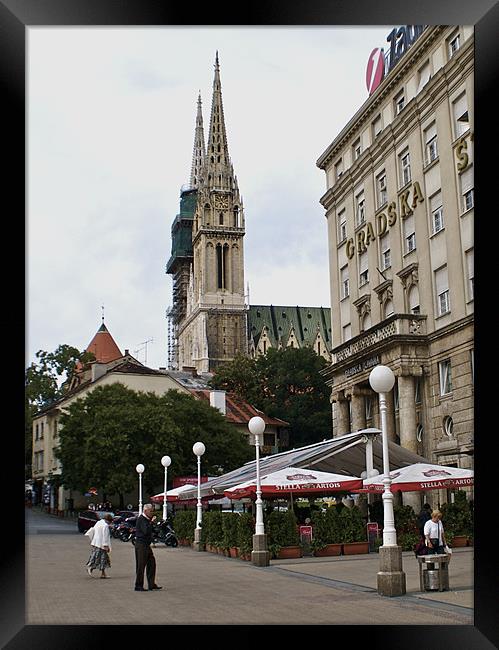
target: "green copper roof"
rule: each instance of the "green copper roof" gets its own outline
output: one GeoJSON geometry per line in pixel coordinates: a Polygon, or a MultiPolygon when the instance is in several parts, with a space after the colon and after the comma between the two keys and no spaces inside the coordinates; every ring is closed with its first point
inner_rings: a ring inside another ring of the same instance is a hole
{"type": "Polygon", "coordinates": [[[300,346],[305,345],[312,346],[319,331],[328,350],[331,351],[331,316],[330,309],[321,307],[279,306],[273,306],[252,305],[249,307],[248,320],[249,333],[257,346],[263,327],[267,327],[269,338],[272,346],[278,347],[279,343],[286,345],[292,328],[300,346]]]}

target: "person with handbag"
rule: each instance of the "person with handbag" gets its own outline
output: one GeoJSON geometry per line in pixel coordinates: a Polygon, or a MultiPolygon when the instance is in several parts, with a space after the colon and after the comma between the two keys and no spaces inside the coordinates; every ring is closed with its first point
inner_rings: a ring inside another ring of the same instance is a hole
{"type": "Polygon", "coordinates": [[[90,556],[86,564],[88,575],[92,577],[92,571],[97,568],[101,570],[101,579],[109,578],[106,574],[105,569],[111,566],[109,554],[111,548],[110,533],[110,525],[113,520],[113,517],[109,512],[92,527],[84,534],[90,538],[91,548],[90,556]]]}
{"type": "Polygon", "coordinates": [[[445,533],[441,519],[443,514],[438,510],[434,510],[431,514],[431,518],[425,523],[424,528],[425,543],[428,548],[428,554],[444,554],[447,543],[445,539],[445,533]]]}

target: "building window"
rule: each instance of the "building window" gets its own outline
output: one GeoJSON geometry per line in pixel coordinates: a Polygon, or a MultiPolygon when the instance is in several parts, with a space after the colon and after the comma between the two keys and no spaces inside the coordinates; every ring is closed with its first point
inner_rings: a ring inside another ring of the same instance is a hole
{"type": "Polygon", "coordinates": [[[438,157],[438,145],[436,125],[437,124],[433,123],[424,131],[425,143],[425,148],[426,164],[429,164],[438,157]]]}
{"type": "Polygon", "coordinates": [[[471,190],[466,191],[463,196],[464,202],[464,208],[466,212],[474,207],[474,189],[469,189],[471,190]]]}
{"type": "Polygon", "coordinates": [[[470,351],[470,355],[471,373],[472,381],[474,384],[474,351],[472,348],[470,351]]]}
{"type": "Polygon", "coordinates": [[[364,285],[369,281],[368,264],[368,255],[366,250],[365,252],[359,255],[359,287],[364,285]]]}
{"type": "Polygon", "coordinates": [[[352,155],[353,160],[357,160],[360,156],[362,152],[362,150],[361,141],[359,137],[355,142],[352,147],[352,149],[353,157],[352,155]]]}
{"type": "Polygon", "coordinates": [[[384,318],[388,318],[390,316],[394,314],[394,309],[393,302],[390,298],[385,302],[384,307],[384,318]]]}
{"type": "Polygon", "coordinates": [[[418,86],[416,94],[418,94],[426,84],[429,80],[431,75],[430,62],[426,61],[424,65],[418,70],[418,86]]]}
{"type": "Polygon", "coordinates": [[[39,440],[39,426],[37,423],[35,426],[35,441],[39,440]]]}
{"type": "Polygon", "coordinates": [[[421,384],[422,382],[421,377],[416,377],[415,384],[415,403],[417,404],[421,404],[421,384]]]}
{"type": "Polygon", "coordinates": [[[386,175],[384,171],[376,177],[377,197],[377,206],[378,208],[386,204],[387,200],[386,175]]]}
{"type": "Polygon", "coordinates": [[[474,186],[473,167],[471,166],[462,172],[459,178],[461,189],[463,211],[466,212],[474,207],[474,186]]]}
{"type": "Polygon", "coordinates": [[[469,130],[469,120],[468,107],[466,94],[464,91],[453,103],[453,110],[454,122],[455,138],[457,139],[469,130]]]}
{"type": "Polygon", "coordinates": [[[455,54],[460,47],[460,34],[458,33],[454,33],[448,41],[448,50],[449,60],[455,54]]]}
{"type": "Polygon", "coordinates": [[[402,91],[395,97],[394,102],[394,107],[395,115],[399,115],[403,109],[405,105],[405,95],[404,91],[402,91]]]}
{"type": "Polygon", "coordinates": [[[348,341],[351,337],[351,324],[346,324],[348,325],[343,326],[343,342],[344,342],[348,341]]]}
{"type": "Polygon", "coordinates": [[[440,395],[446,395],[452,392],[451,364],[450,359],[446,359],[446,360],[439,362],[439,369],[440,391],[440,395]]]}
{"type": "Polygon", "coordinates": [[[414,215],[409,215],[411,216],[406,217],[403,223],[404,223],[405,252],[407,254],[415,250],[416,249],[415,226],[415,222],[414,215]]]}
{"type": "Polygon", "coordinates": [[[421,443],[423,438],[424,432],[424,427],[420,424],[418,424],[417,427],[416,431],[416,435],[417,441],[421,443]]]}
{"type": "Polygon", "coordinates": [[[401,187],[407,185],[411,180],[411,176],[410,155],[407,149],[399,156],[399,167],[401,183],[401,187]]]}
{"type": "Polygon", "coordinates": [[[356,196],[356,217],[357,225],[361,225],[365,223],[365,203],[364,190],[356,196]]]}
{"type": "Polygon", "coordinates": [[[420,314],[420,308],[419,291],[417,285],[412,285],[409,290],[408,295],[409,309],[412,314],[420,314]]]}
{"type": "Polygon", "coordinates": [[[349,296],[349,280],[348,265],[346,265],[340,269],[341,281],[341,300],[349,296]]]}
{"type": "Polygon", "coordinates": [[[41,422],[40,439],[43,440],[44,438],[44,422],[41,422]]]}
{"type": "Polygon", "coordinates": [[[347,235],[346,230],[346,212],[344,208],[337,216],[338,230],[338,243],[341,243],[346,240],[347,235]]]}
{"type": "Polygon", "coordinates": [[[449,437],[453,437],[453,421],[452,417],[448,416],[445,416],[443,420],[443,430],[445,434],[449,437]]]}
{"type": "Polygon", "coordinates": [[[383,235],[380,241],[381,255],[381,269],[384,270],[391,267],[391,254],[390,250],[389,233],[383,235]]]}
{"type": "Polygon", "coordinates": [[[381,115],[378,115],[372,123],[372,126],[373,140],[381,133],[382,127],[381,115]]]}
{"type": "Polygon", "coordinates": [[[335,176],[336,180],[339,180],[343,173],[343,162],[341,158],[335,165],[335,176]]]}
{"type": "Polygon", "coordinates": [[[434,196],[430,198],[430,206],[432,218],[432,231],[434,235],[439,232],[444,228],[443,213],[442,201],[441,190],[434,195],[434,196]]]}
{"type": "Polygon", "coordinates": [[[468,298],[470,301],[474,299],[474,249],[470,249],[470,250],[466,252],[466,264],[468,279],[467,277],[468,298]]]}

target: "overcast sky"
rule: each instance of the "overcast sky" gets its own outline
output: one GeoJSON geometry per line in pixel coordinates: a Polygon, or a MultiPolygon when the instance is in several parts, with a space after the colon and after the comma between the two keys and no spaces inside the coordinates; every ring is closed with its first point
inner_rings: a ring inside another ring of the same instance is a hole
{"type": "Polygon", "coordinates": [[[368,58],[374,47],[384,47],[391,27],[261,27],[241,28],[178,27],[122,28],[28,28],[28,65],[27,366],[40,348],[50,352],[63,342],[84,350],[101,324],[102,304],[107,326],[119,347],[153,368],[167,366],[165,311],[172,301],[172,280],[164,271],[171,252],[171,224],[179,209],[179,191],[190,175],[198,91],[202,97],[205,138],[209,128],[215,52],[219,52],[223,101],[229,151],[245,206],[245,285],[249,282],[250,304],[330,306],[326,219],[319,201],[326,189],[324,172],[318,169],[315,161],[367,98],[365,71],[368,58]]]}

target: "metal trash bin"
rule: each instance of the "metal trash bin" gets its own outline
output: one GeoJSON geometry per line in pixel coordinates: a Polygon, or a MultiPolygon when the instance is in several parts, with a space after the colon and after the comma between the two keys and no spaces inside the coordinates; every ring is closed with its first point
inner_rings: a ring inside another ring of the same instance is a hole
{"type": "Polygon", "coordinates": [[[449,590],[449,576],[448,571],[449,555],[437,555],[418,556],[421,591],[445,591],[449,590]]]}

